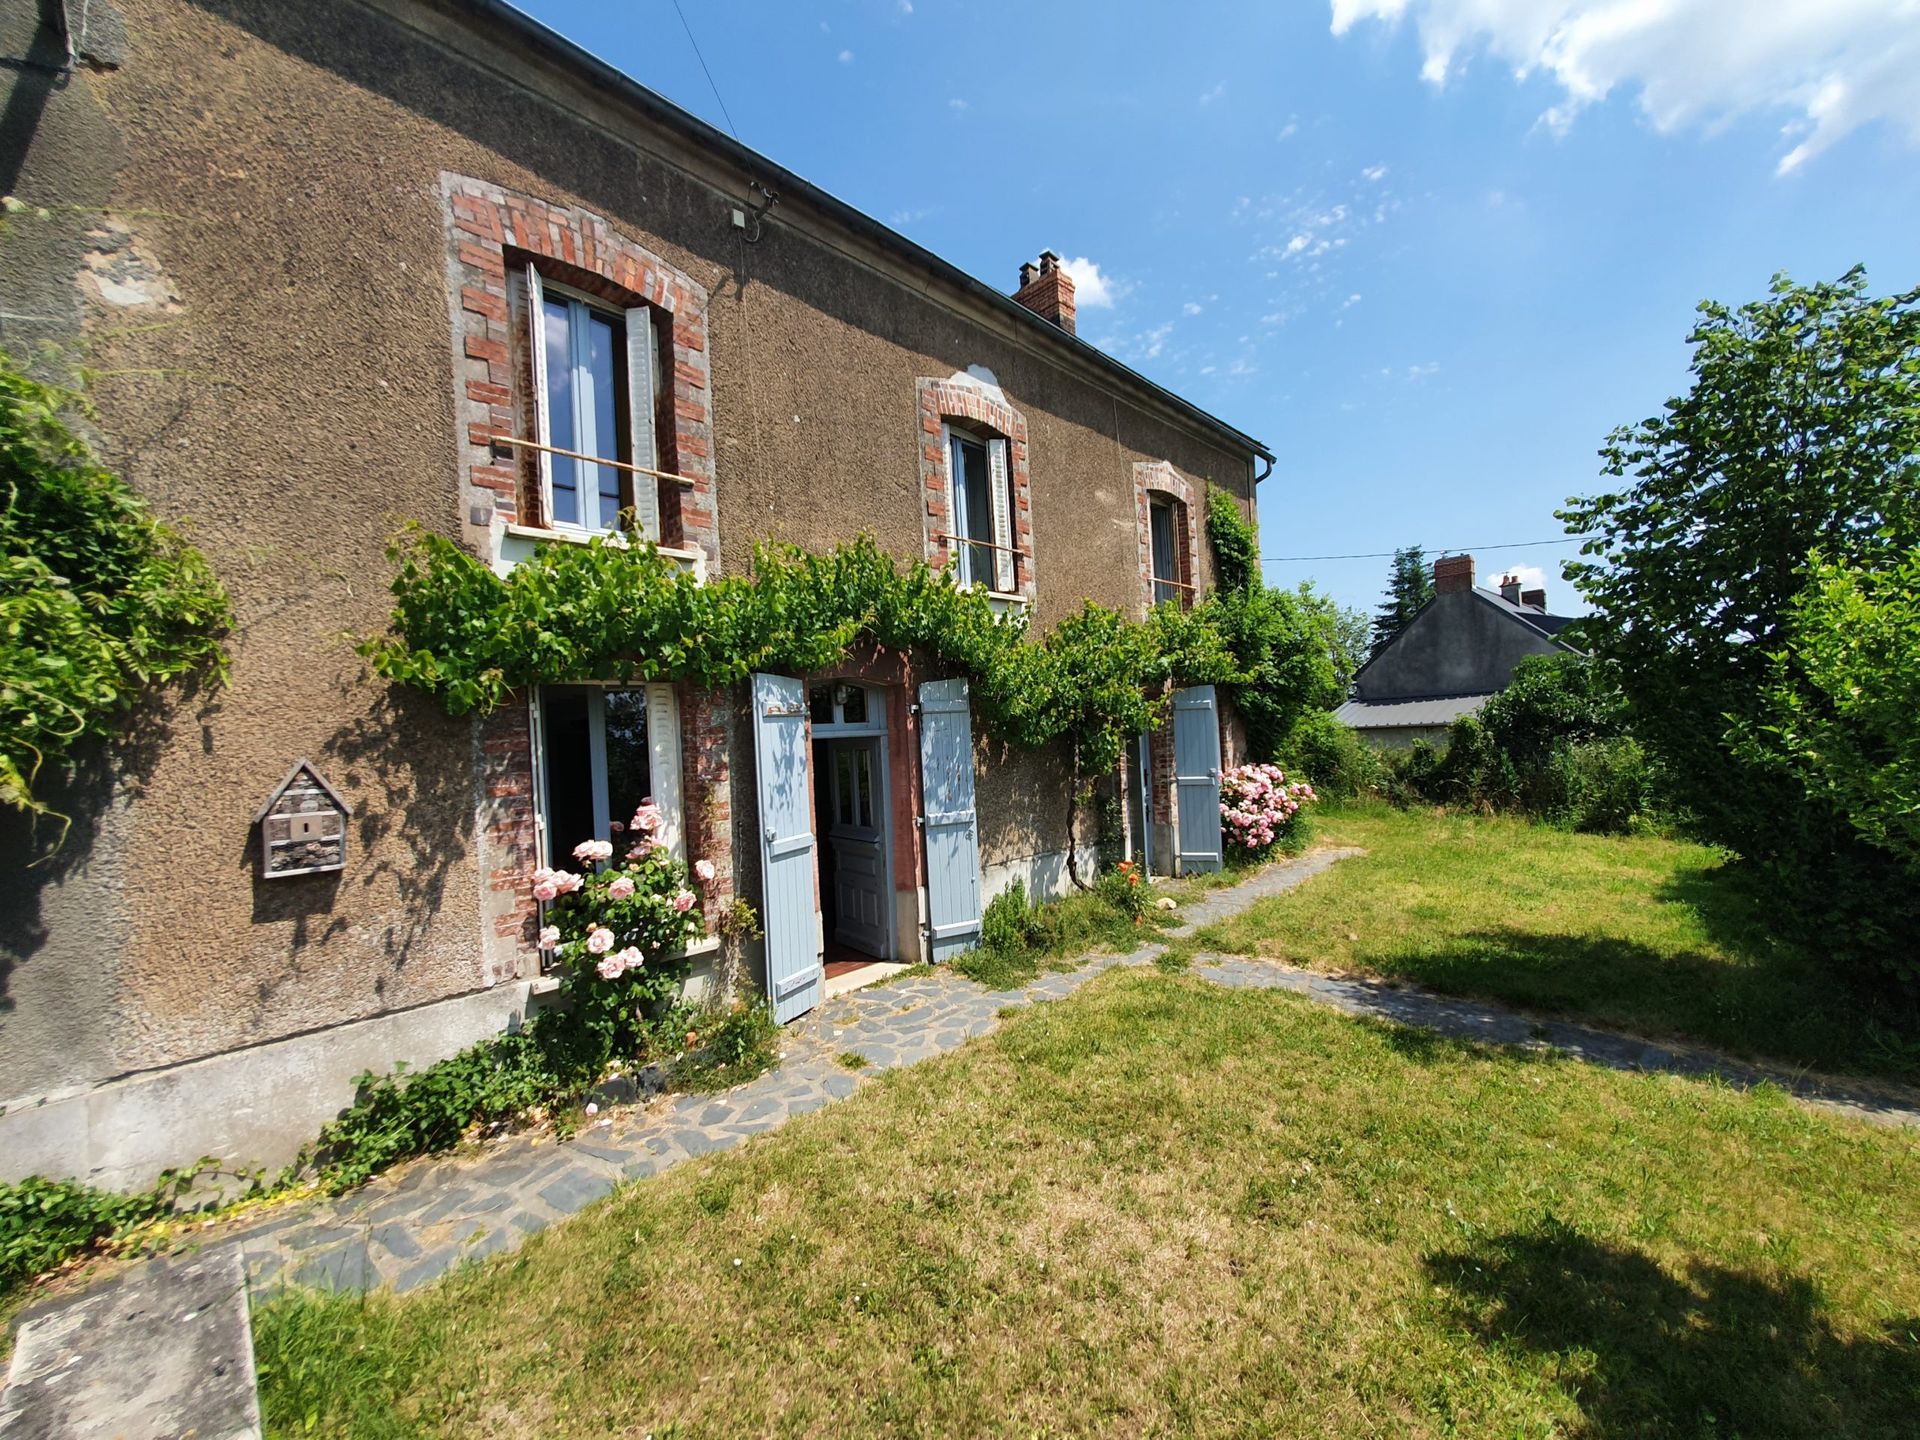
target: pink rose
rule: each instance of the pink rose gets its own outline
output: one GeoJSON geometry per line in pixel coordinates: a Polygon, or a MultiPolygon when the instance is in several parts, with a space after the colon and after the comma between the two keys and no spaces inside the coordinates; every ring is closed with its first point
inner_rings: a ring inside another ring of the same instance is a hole
{"type": "Polygon", "coordinates": [[[557,948],[560,941],[560,932],[557,926],[548,926],[542,928],[539,934],[538,949],[544,952],[550,952],[557,948]]]}
{"type": "Polygon", "coordinates": [[[623,823],[617,820],[611,820],[609,824],[610,833],[617,835],[623,833],[626,827],[623,823]]]}
{"type": "Polygon", "coordinates": [[[603,955],[612,949],[615,939],[613,932],[605,927],[596,926],[589,933],[586,943],[589,952],[596,955],[603,955]]]}
{"type": "Polygon", "coordinates": [[[602,959],[596,966],[596,972],[601,979],[610,981],[618,978],[624,972],[624,965],[618,956],[611,955],[602,959]]]}
{"type": "Polygon", "coordinates": [[[716,871],[712,862],[706,859],[702,859],[695,862],[693,869],[696,876],[702,883],[709,883],[713,881],[716,871]]]}
{"type": "Polygon", "coordinates": [[[696,900],[694,893],[690,890],[682,888],[673,898],[672,905],[677,912],[684,912],[692,908],[696,900]]]}
{"type": "Polygon", "coordinates": [[[555,873],[552,869],[543,866],[535,869],[531,877],[534,884],[546,883],[552,879],[555,873]]]}
{"type": "Polygon", "coordinates": [[[583,888],[584,880],[582,876],[572,872],[560,871],[555,873],[553,883],[561,894],[568,894],[576,892],[583,888]]]}
{"type": "Polygon", "coordinates": [[[610,859],[612,854],[612,845],[607,841],[587,840],[577,845],[572,852],[576,859],[589,864],[610,859]]]}
{"type": "Polygon", "coordinates": [[[551,880],[546,880],[535,884],[532,891],[533,897],[541,903],[549,903],[555,900],[559,892],[551,880]]]}
{"type": "Polygon", "coordinates": [[[632,828],[649,834],[658,829],[664,821],[663,813],[657,805],[649,800],[643,802],[636,811],[631,822],[632,828]]]}
{"type": "Polygon", "coordinates": [[[607,886],[607,895],[611,898],[617,900],[623,900],[631,897],[635,892],[635,884],[631,878],[623,874],[618,876],[607,886]]]}
{"type": "Polygon", "coordinates": [[[641,967],[644,963],[644,957],[641,951],[636,947],[629,946],[610,958],[619,962],[623,969],[635,969],[641,967]]]}

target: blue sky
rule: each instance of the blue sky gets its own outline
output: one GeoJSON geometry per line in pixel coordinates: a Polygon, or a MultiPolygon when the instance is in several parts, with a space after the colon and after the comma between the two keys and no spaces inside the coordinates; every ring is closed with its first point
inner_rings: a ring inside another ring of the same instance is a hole
{"type": "MultiPolygon", "coordinates": [[[[1595,452],[1610,427],[1650,414],[1685,382],[1686,336],[1698,300],[1755,298],[1775,271],[1828,279],[1861,261],[1879,292],[1920,285],[1920,0],[1298,0],[1294,3],[998,4],[983,0],[681,0],[740,139],[992,284],[1012,290],[1020,261],[1052,247],[1081,269],[1081,335],[1269,444],[1280,461],[1261,491],[1262,553],[1270,557],[1473,546],[1484,584],[1512,565],[1543,575],[1556,609],[1579,609],[1558,571],[1578,547],[1486,548],[1559,535],[1555,505],[1600,484],[1595,452]]],[[[726,126],[670,0],[521,0],[529,12],[677,103],[726,126]]],[[[1269,562],[1273,584],[1313,578],[1345,605],[1376,603],[1386,560],[1269,562]]]]}

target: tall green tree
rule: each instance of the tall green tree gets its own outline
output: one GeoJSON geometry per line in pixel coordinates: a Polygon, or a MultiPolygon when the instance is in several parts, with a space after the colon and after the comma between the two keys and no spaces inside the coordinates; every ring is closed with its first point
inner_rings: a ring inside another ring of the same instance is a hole
{"type": "MultiPolygon", "coordinates": [[[[1594,608],[1587,633],[1618,674],[1638,736],[1666,762],[1682,801],[1714,839],[1774,868],[1785,881],[1783,915],[1819,919],[1824,945],[1848,944],[1863,954],[1913,953],[1920,930],[1920,875],[1849,821],[1844,793],[1752,743],[1754,735],[1778,735],[1784,694],[1794,694],[1820,714],[1835,703],[1817,684],[1793,686],[1812,658],[1795,654],[1804,595],[1815,572],[1829,585],[1836,566],[1860,578],[1892,572],[1920,541],[1920,290],[1875,298],[1857,267],[1835,282],[1802,286],[1777,276],[1766,298],[1737,307],[1705,302],[1691,335],[1693,384],[1654,416],[1614,432],[1600,454],[1618,488],[1570,501],[1560,515],[1571,531],[1592,535],[1569,575],[1594,608]]],[[[1816,733],[1801,716],[1788,718],[1797,735],[1816,733]]],[[[1907,983],[1920,984],[1920,968],[1909,962],[1907,983]]]]}
{"type": "Polygon", "coordinates": [[[1435,590],[1430,566],[1421,547],[1417,545],[1398,549],[1394,553],[1388,587],[1372,622],[1372,655],[1378,655],[1434,596],[1435,590]]]}

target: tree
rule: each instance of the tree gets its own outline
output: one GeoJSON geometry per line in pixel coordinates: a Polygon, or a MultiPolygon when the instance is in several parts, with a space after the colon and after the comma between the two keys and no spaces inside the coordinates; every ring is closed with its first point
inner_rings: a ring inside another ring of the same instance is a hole
{"type": "Polygon", "coordinates": [[[1388,588],[1372,622],[1372,655],[1378,655],[1434,596],[1435,592],[1431,571],[1422,548],[1417,545],[1395,550],[1388,588]]]}
{"type": "Polygon", "coordinates": [[[1802,286],[1776,276],[1767,298],[1734,308],[1708,301],[1691,333],[1693,386],[1652,417],[1614,432],[1601,452],[1606,474],[1625,483],[1618,489],[1570,501],[1560,515],[1571,531],[1591,535],[1569,575],[1594,608],[1587,633],[1618,676],[1638,735],[1665,763],[1682,801],[1712,838],[1774,869],[1785,882],[1783,911],[1819,923],[1827,943],[1848,942],[1864,953],[1911,946],[1920,929],[1920,876],[1849,822],[1846,802],[1799,767],[1761,755],[1750,740],[1781,724],[1779,666],[1794,674],[1798,611],[1813,567],[1839,566],[1867,577],[1891,572],[1920,540],[1920,289],[1880,299],[1867,294],[1865,273],[1857,267],[1836,282],[1802,286]]]}
{"type": "Polygon", "coordinates": [[[1350,693],[1354,676],[1371,656],[1371,620],[1364,611],[1342,606],[1320,591],[1309,581],[1302,581],[1296,589],[1299,602],[1318,629],[1332,665],[1339,695],[1342,699],[1350,693]]]}

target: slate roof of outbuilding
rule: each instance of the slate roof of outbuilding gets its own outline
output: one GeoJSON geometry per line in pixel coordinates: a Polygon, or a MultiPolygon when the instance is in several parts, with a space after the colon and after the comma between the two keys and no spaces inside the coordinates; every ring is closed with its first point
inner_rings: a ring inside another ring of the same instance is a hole
{"type": "Polygon", "coordinates": [[[1335,719],[1355,729],[1447,726],[1462,715],[1477,712],[1496,692],[1401,701],[1371,702],[1351,698],[1334,712],[1335,719]]]}

